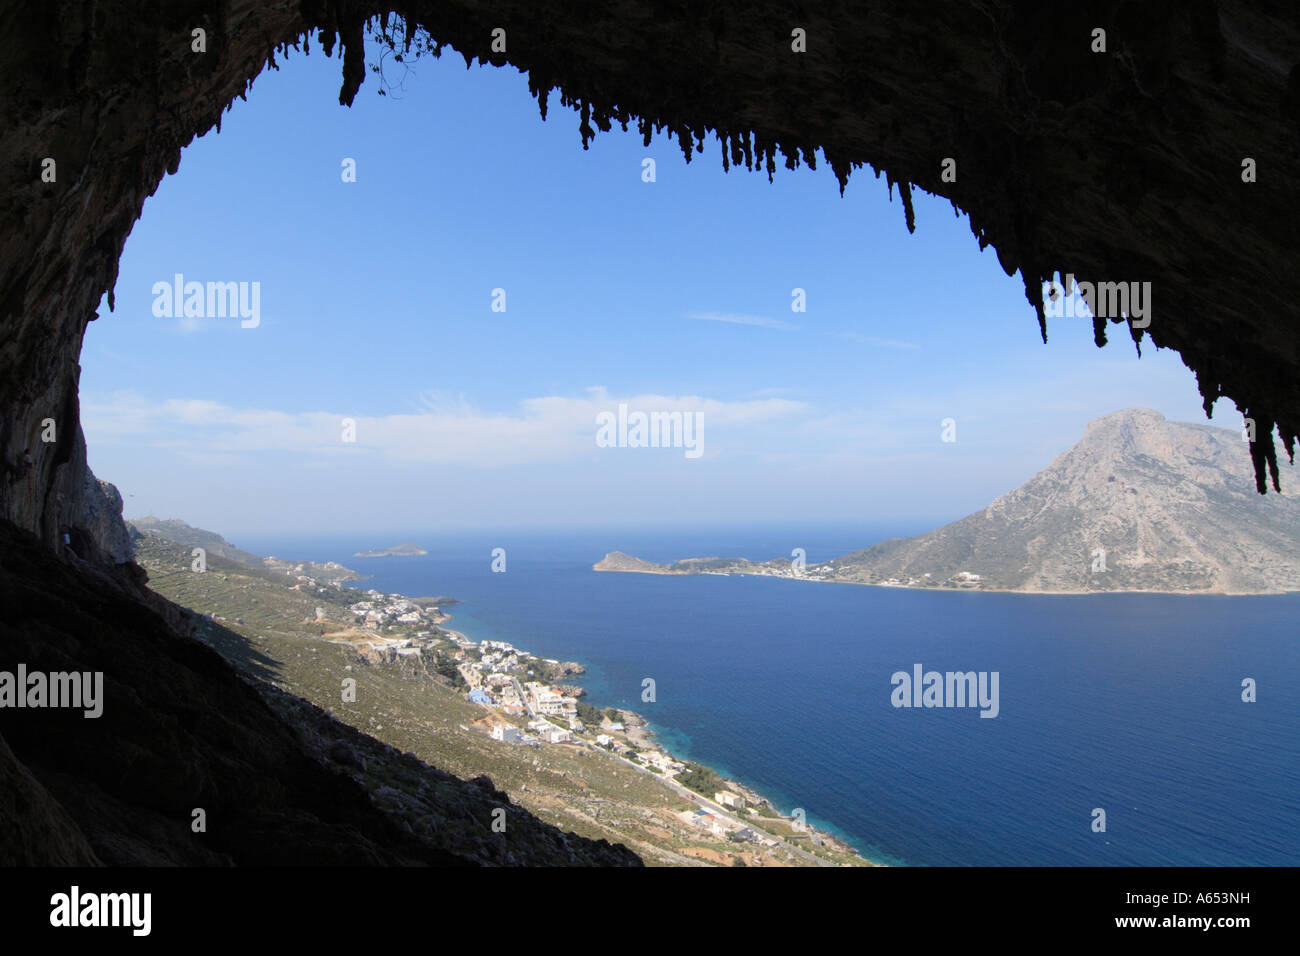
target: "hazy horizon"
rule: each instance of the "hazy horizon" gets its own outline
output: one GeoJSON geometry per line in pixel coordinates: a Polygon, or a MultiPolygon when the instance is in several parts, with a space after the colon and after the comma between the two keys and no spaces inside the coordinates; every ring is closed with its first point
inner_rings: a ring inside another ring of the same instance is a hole
{"type": "Polygon", "coordinates": [[[853,535],[856,531],[866,535],[882,534],[886,537],[924,532],[962,516],[936,518],[909,517],[796,520],[780,518],[689,523],[666,525],[646,523],[541,525],[513,524],[419,528],[411,526],[378,528],[359,527],[299,528],[266,529],[258,527],[211,527],[190,521],[184,515],[128,514],[123,515],[127,521],[139,521],[148,518],[183,521],[193,527],[221,535],[228,543],[243,548],[245,541],[259,542],[280,541],[292,544],[333,543],[353,539],[370,547],[389,547],[408,541],[426,548],[442,539],[458,543],[483,535],[508,535],[531,541],[547,536],[572,536],[591,537],[606,534],[613,536],[652,534],[663,536],[678,534],[696,536],[756,531],[766,532],[801,529],[811,533],[834,532],[836,536],[853,535]],[[897,529],[891,535],[886,529],[897,529]]]}

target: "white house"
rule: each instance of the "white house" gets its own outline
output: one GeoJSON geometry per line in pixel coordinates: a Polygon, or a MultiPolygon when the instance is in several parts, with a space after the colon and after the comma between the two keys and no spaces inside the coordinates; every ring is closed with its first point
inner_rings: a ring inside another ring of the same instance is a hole
{"type": "Polygon", "coordinates": [[[509,725],[499,724],[492,728],[492,739],[507,742],[523,742],[524,736],[518,728],[509,725]]]}

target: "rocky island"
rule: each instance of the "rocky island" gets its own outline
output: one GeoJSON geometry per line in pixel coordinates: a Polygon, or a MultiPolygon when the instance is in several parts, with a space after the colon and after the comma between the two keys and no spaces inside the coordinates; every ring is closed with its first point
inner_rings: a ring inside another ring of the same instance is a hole
{"type": "Polygon", "coordinates": [[[427,555],[428,551],[411,542],[405,542],[389,548],[357,552],[353,557],[364,557],[368,558],[390,556],[418,556],[427,555]]]}

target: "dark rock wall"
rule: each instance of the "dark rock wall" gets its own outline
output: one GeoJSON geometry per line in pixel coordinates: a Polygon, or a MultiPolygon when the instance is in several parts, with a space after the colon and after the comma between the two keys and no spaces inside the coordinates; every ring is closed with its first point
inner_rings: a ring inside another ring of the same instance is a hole
{"type": "Polygon", "coordinates": [[[141,596],[127,581],[88,562],[54,556],[33,536],[0,519],[0,672],[103,672],[102,715],[88,719],[82,709],[2,709],[0,720],[0,864],[198,865],[504,865],[640,865],[627,848],[564,833],[511,803],[484,780],[461,781],[337,722],[318,707],[242,678],[214,650],[188,636],[195,616],[155,595],[141,596]],[[341,748],[377,779],[400,779],[407,788],[383,803],[374,800],[333,753],[341,748]],[[491,831],[492,810],[507,809],[509,836],[491,831]],[[193,810],[204,810],[206,830],[192,830],[193,810]]]}
{"type": "Polygon", "coordinates": [[[0,514],[54,547],[74,527],[89,533],[96,520],[86,509],[89,484],[77,397],[78,359],[86,324],[95,318],[102,295],[112,290],[123,245],[147,198],[179,163],[180,147],[218,122],[222,110],[264,66],[272,37],[281,38],[299,21],[293,4],[250,1],[225,3],[5,3],[0,10],[0,165],[3,189],[0,199],[0,362],[0,514]],[[191,28],[207,28],[208,53],[191,52],[191,28]],[[55,182],[43,182],[44,159],[54,159],[55,182]],[[44,420],[54,419],[55,441],[43,441],[44,420]]]}

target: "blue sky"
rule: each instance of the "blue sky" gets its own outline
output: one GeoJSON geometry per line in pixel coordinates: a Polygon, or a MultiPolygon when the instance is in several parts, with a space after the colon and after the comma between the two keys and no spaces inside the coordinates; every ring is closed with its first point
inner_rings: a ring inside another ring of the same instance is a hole
{"type": "MultiPolygon", "coordinates": [[[[1055,319],[1044,346],[1018,277],[1007,277],[946,201],[917,196],[917,234],[907,234],[901,205],[868,170],[852,178],[842,199],[830,168],[724,173],[715,139],[687,166],[676,142],[613,130],[582,150],[576,114],[553,101],[545,123],[514,68],[466,67],[458,54],[417,62],[396,96],[379,97],[371,74],[351,110],[337,105],[340,65],[314,49],[263,75],[215,130],[185,149],[178,174],[163,181],[126,245],[112,314],[105,303],[86,334],[80,387],[92,469],[124,492],[127,516],[177,517],[223,533],[357,531],[905,518],[937,522],[962,516],[1021,483],[1080,437],[1088,420],[1128,406],[1150,406],[1173,420],[1204,421],[1193,378],[1175,354],[1146,347],[1141,361],[1119,327],[1107,349],[1094,348],[1088,319],[1055,319]],[[597,448],[595,415],[618,406],[700,413],[703,455],[689,460],[679,448],[597,448]],[[260,324],[242,329],[238,319],[155,317],[153,285],[179,273],[188,281],[260,282],[260,324]],[[957,442],[940,442],[942,418],[955,419],[957,442]],[[342,418],[356,421],[356,442],[341,441],[342,418]],[[792,289],[806,290],[806,312],[791,311],[792,289]],[[341,181],[343,159],[356,160],[356,182],[341,181]],[[656,182],[643,182],[644,158],[656,160],[656,182]],[[505,289],[505,312],[491,310],[496,288],[505,289]]],[[[1215,424],[1237,429],[1241,417],[1221,401],[1215,424]]]]}

